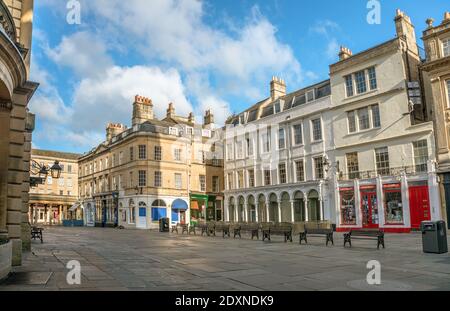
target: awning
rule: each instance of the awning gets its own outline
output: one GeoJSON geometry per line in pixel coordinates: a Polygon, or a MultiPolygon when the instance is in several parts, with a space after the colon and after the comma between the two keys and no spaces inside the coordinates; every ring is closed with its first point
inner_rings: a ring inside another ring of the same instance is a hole
{"type": "Polygon", "coordinates": [[[76,203],[68,210],[71,212],[75,211],[80,205],[77,203],[76,203]]]}
{"type": "Polygon", "coordinates": [[[176,199],[172,204],[172,209],[181,210],[186,210],[188,209],[188,205],[185,201],[180,199],[176,199]]]}
{"type": "Polygon", "coordinates": [[[197,210],[199,209],[198,202],[199,201],[191,201],[191,209],[195,209],[197,210]]]}

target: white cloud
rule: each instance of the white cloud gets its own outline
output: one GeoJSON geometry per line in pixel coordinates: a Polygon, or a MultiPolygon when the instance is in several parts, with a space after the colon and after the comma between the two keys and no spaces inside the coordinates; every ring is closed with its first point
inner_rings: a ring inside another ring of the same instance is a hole
{"type": "Polygon", "coordinates": [[[196,0],[155,0],[151,1],[137,0],[124,1],[114,0],[83,1],[83,7],[87,7],[87,11],[93,13],[96,19],[101,17],[104,23],[110,26],[115,25],[115,30],[111,32],[105,37],[122,36],[122,44],[136,44],[135,49],[148,59],[156,59],[172,63],[189,73],[199,71],[208,71],[210,75],[218,77],[228,82],[236,82],[240,85],[239,89],[229,89],[235,94],[247,95],[244,90],[257,84],[260,89],[262,83],[266,84],[272,75],[282,75],[287,80],[297,84],[301,79],[301,68],[290,47],[280,42],[276,36],[277,30],[266,18],[262,16],[256,6],[252,10],[251,15],[241,26],[238,32],[228,32],[213,28],[205,23],[203,19],[205,15],[203,3],[196,0]],[[124,32],[129,35],[123,37],[124,32]]]}
{"type": "Polygon", "coordinates": [[[336,22],[329,20],[320,20],[315,23],[309,30],[310,34],[323,36],[326,39],[327,43],[325,51],[325,55],[329,60],[333,60],[337,57],[339,49],[339,45],[336,36],[336,34],[340,32],[341,28],[336,22]]]}
{"type": "Polygon", "coordinates": [[[78,76],[83,77],[99,76],[103,75],[107,68],[111,67],[113,63],[112,59],[108,56],[106,46],[101,38],[87,31],[78,32],[68,37],[64,36],[60,44],[54,48],[47,47],[47,54],[55,63],[61,66],[65,66],[71,68],[78,76]]]}
{"type": "Polygon", "coordinates": [[[116,66],[107,70],[104,76],[97,78],[87,78],[82,80],[77,87],[74,94],[73,103],[74,114],[72,122],[74,127],[77,127],[86,131],[94,131],[105,127],[108,122],[121,122],[129,125],[131,123],[132,105],[135,95],[140,95],[148,97],[152,99],[156,116],[160,118],[164,116],[169,102],[173,102],[175,106],[177,114],[186,115],[193,111],[193,108],[185,95],[185,90],[179,73],[174,69],[169,69],[164,71],[157,67],[136,66],[134,67],[120,67],[116,66]]]}

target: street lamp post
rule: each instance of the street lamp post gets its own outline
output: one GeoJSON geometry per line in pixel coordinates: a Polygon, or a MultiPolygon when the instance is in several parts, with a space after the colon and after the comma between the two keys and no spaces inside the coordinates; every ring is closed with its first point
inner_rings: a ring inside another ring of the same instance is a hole
{"type": "Polygon", "coordinates": [[[33,176],[30,177],[30,187],[36,187],[41,184],[45,184],[45,182],[49,174],[54,179],[59,179],[61,175],[62,169],[60,165],[59,166],[59,161],[55,161],[53,165],[51,167],[47,166],[44,164],[40,164],[34,160],[32,160],[31,167],[30,171],[33,176]]]}

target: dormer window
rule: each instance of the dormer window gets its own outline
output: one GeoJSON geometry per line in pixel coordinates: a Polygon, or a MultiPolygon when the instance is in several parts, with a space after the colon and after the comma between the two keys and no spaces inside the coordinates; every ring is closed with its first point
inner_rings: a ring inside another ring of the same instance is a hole
{"type": "Polygon", "coordinates": [[[445,57],[450,56],[450,38],[446,38],[448,39],[444,39],[442,44],[443,48],[443,56],[445,57]]]}
{"type": "Polygon", "coordinates": [[[245,115],[243,114],[239,116],[239,120],[241,125],[245,124],[245,115]]]}
{"type": "Polygon", "coordinates": [[[314,90],[311,90],[307,92],[306,97],[307,102],[310,102],[314,100],[314,90]]]}
{"type": "Polygon", "coordinates": [[[173,127],[170,127],[169,130],[169,134],[174,136],[178,136],[178,129],[173,127]]]}
{"type": "Polygon", "coordinates": [[[281,110],[281,106],[279,100],[276,104],[275,102],[274,108],[275,114],[280,112],[281,110]]]}

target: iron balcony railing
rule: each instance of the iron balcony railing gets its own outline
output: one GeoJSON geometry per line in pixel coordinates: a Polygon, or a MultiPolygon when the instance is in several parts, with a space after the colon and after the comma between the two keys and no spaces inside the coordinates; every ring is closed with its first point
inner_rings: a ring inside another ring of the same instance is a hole
{"type": "Polygon", "coordinates": [[[422,164],[424,165],[409,166],[390,168],[381,168],[376,170],[352,172],[344,174],[343,172],[339,173],[339,180],[367,179],[371,179],[375,178],[379,176],[385,177],[386,176],[400,176],[403,174],[409,175],[413,175],[423,173],[427,173],[427,164],[422,164]]]}

